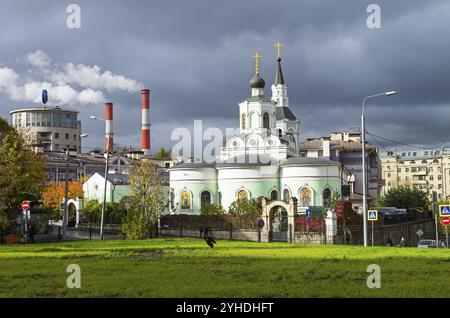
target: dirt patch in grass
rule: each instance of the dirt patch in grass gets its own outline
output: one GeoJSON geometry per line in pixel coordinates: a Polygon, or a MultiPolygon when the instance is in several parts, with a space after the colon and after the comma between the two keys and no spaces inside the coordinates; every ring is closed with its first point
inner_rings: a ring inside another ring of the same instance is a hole
{"type": "Polygon", "coordinates": [[[163,259],[164,257],[164,252],[163,250],[155,249],[142,249],[144,250],[140,250],[134,251],[134,257],[140,259],[163,259]]]}

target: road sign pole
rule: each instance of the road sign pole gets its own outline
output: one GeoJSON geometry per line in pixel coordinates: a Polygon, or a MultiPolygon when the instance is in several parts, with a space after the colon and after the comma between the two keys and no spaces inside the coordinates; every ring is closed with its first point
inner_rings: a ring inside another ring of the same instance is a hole
{"type": "Polygon", "coordinates": [[[438,216],[436,212],[435,216],[435,220],[436,234],[436,246],[438,246],[439,237],[438,230],[438,216]]]}
{"type": "Polygon", "coordinates": [[[371,222],[372,224],[371,223],[372,230],[371,228],[372,232],[372,248],[374,245],[374,224],[373,223],[375,222],[371,222]]]}
{"type": "Polygon", "coordinates": [[[446,244],[447,248],[450,248],[449,245],[448,229],[448,225],[445,226],[446,232],[446,244]]]}
{"type": "Polygon", "coordinates": [[[28,241],[27,236],[28,238],[28,227],[27,212],[25,211],[23,211],[24,217],[24,222],[25,230],[24,228],[25,238],[25,245],[28,241]]]}

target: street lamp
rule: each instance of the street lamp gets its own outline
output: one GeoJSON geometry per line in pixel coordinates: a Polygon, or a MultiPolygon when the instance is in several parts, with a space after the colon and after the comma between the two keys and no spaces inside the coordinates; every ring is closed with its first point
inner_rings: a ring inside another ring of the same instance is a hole
{"type": "Polygon", "coordinates": [[[365,107],[366,100],[372,98],[380,96],[392,96],[396,94],[396,91],[389,91],[382,93],[376,94],[364,97],[362,106],[361,121],[361,128],[362,156],[363,190],[363,225],[364,243],[364,247],[367,247],[367,208],[366,187],[366,174],[365,151],[365,119],[364,115],[365,107]]]}
{"type": "MultiPolygon", "coordinates": [[[[103,240],[103,238],[104,216],[106,207],[106,201],[107,181],[108,170],[109,154],[109,141],[110,135],[108,135],[108,144],[105,150],[106,150],[105,167],[104,179],[105,179],[104,183],[103,200],[101,216],[100,231],[100,240],[103,240]]],[[[106,119],[95,116],[90,116],[91,119],[104,121],[106,126],[106,119]]]]}
{"type": "MultiPolygon", "coordinates": [[[[66,240],[67,238],[68,215],[68,199],[69,187],[68,183],[69,179],[68,174],[69,176],[69,154],[70,148],[69,150],[69,145],[67,145],[66,152],[66,156],[65,161],[66,159],[65,180],[65,191],[64,200],[63,221],[63,240],[66,240]]],[[[89,136],[86,134],[81,134],[80,137],[83,138],[89,136]]]]}

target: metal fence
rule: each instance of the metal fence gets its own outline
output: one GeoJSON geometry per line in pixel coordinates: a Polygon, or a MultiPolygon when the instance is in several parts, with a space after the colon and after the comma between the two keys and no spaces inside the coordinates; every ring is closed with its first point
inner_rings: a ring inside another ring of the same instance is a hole
{"type": "MultiPolygon", "coordinates": [[[[22,234],[17,232],[2,233],[0,230],[0,244],[32,243],[47,243],[64,241],[63,237],[62,228],[61,226],[54,226],[52,230],[47,233],[28,234],[26,237],[22,234]]],[[[100,226],[97,224],[81,224],[76,227],[68,227],[65,241],[95,240],[100,240],[100,226]]],[[[110,224],[104,226],[103,235],[103,240],[109,240],[122,239],[123,237],[121,232],[120,225],[108,225],[110,224]]]]}

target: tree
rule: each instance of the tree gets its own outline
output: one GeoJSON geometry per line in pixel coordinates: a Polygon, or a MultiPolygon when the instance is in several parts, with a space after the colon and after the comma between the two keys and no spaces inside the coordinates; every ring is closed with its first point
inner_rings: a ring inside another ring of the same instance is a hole
{"type": "Polygon", "coordinates": [[[429,208],[430,201],[429,203],[428,193],[422,191],[415,188],[409,189],[411,188],[400,186],[402,187],[394,188],[390,189],[387,193],[379,198],[376,204],[381,207],[392,207],[403,208],[409,210],[416,208],[426,210],[429,208]]]}
{"type": "Polygon", "coordinates": [[[225,213],[225,211],[221,205],[213,204],[205,204],[201,209],[201,214],[204,215],[224,215],[225,213]]]}
{"type": "Polygon", "coordinates": [[[155,152],[155,157],[162,158],[170,158],[171,156],[171,151],[166,151],[162,146],[159,151],[156,154],[155,152]]]}
{"type": "Polygon", "coordinates": [[[238,216],[256,215],[261,214],[260,208],[259,207],[255,199],[249,200],[245,198],[244,199],[240,199],[232,203],[229,208],[229,214],[233,215],[234,216],[238,216]]]}
{"type": "Polygon", "coordinates": [[[141,160],[133,165],[129,170],[130,178],[130,210],[125,219],[122,229],[123,233],[129,238],[134,239],[143,239],[148,235],[155,226],[164,206],[165,202],[161,179],[157,173],[157,166],[149,161],[145,160],[141,160]]]}
{"type": "MultiPolygon", "coordinates": [[[[48,209],[52,212],[50,216],[54,219],[60,219],[60,204],[63,203],[65,194],[65,184],[50,184],[45,187],[42,194],[43,201],[44,207],[48,209]]],[[[71,181],[69,184],[69,191],[68,198],[70,199],[83,198],[83,190],[81,182],[71,181]]]]}
{"type": "Polygon", "coordinates": [[[45,178],[45,162],[42,155],[34,153],[24,137],[15,129],[5,125],[5,120],[0,118],[0,205],[8,209],[20,209],[20,203],[24,200],[35,200],[39,198],[44,186],[45,178]]]}

